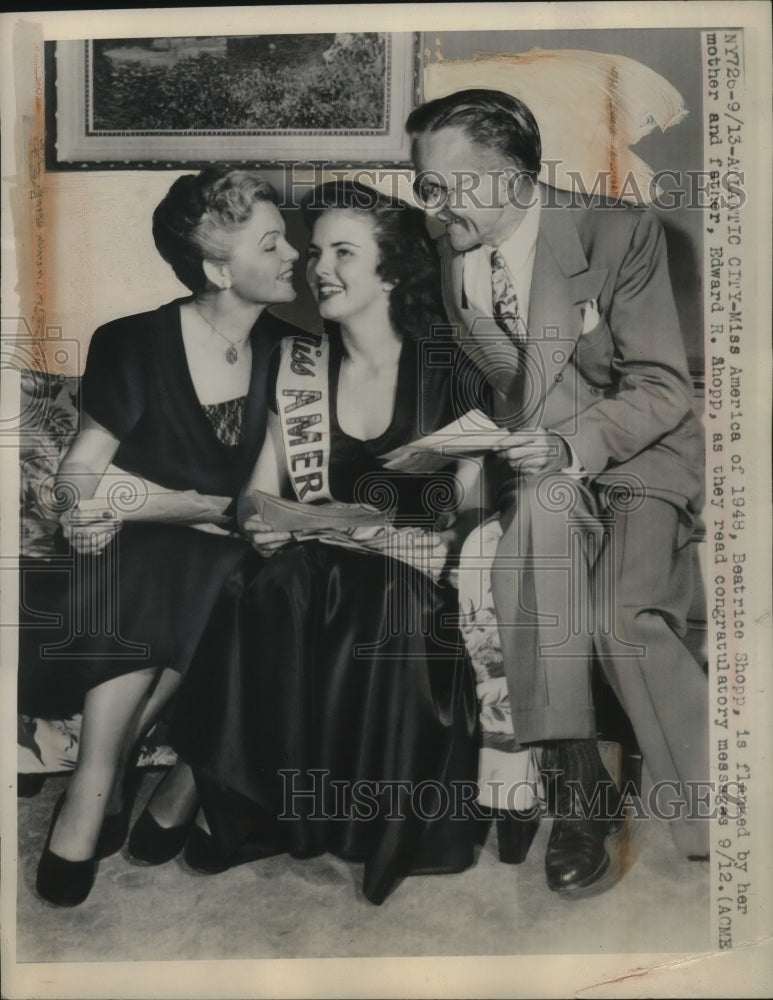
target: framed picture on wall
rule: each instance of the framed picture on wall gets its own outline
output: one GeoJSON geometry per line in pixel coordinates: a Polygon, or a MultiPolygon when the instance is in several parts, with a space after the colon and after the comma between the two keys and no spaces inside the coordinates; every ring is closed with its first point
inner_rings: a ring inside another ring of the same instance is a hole
{"type": "Polygon", "coordinates": [[[419,36],[414,33],[361,32],[355,33],[285,34],[94,39],[54,42],[49,67],[55,86],[55,117],[49,120],[49,161],[52,169],[148,168],[217,161],[247,161],[258,166],[289,161],[391,165],[409,162],[409,149],[403,127],[408,113],[420,99],[419,36]]]}

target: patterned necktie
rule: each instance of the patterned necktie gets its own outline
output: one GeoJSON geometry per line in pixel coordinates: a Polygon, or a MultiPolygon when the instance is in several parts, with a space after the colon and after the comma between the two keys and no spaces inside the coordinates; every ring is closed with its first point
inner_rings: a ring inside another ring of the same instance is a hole
{"type": "Polygon", "coordinates": [[[503,259],[498,250],[494,249],[491,254],[492,307],[495,320],[502,330],[508,334],[515,343],[522,344],[526,342],[526,334],[524,324],[520,321],[517,296],[503,259]]]}

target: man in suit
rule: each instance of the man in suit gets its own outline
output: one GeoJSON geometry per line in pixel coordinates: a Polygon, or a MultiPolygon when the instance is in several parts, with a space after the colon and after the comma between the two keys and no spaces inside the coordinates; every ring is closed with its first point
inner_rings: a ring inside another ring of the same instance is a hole
{"type": "Polygon", "coordinates": [[[663,231],[652,210],[559,191],[538,183],[542,148],[537,123],[523,102],[496,90],[467,90],[419,106],[407,120],[416,171],[415,190],[428,215],[446,226],[439,242],[445,303],[465,349],[487,381],[493,419],[512,432],[500,450],[497,506],[503,532],[491,575],[516,738],[542,747],[543,771],[560,776],[546,861],[548,887],[571,898],[606,889],[620,873],[620,819],[608,798],[593,796],[610,782],[598,753],[590,668],[594,653],[630,719],[652,780],[663,785],[657,802],[669,819],[681,854],[702,857],[708,852],[708,823],[696,818],[695,785],[708,779],[707,686],[703,672],[682,643],[690,594],[689,536],[703,490],[703,436],[692,408],[693,392],[669,279],[663,231]]]}

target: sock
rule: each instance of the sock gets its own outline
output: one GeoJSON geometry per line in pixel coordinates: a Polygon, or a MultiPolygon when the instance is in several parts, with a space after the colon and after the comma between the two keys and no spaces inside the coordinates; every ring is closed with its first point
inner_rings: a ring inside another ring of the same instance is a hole
{"type": "Polygon", "coordinates": [[[596,818],[607,818],[615,816],[620,804],[619,794],[601,759],[596,740],[589,738],[551,741],[545,745],[546,749],[543,770],[549,772],[549,801],[556,816],[584,816],[589,814],[596,818]]]}

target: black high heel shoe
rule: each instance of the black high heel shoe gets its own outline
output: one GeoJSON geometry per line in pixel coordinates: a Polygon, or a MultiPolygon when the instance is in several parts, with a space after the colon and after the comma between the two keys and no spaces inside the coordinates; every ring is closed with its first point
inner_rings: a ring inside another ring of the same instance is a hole
{"type": "Polygon", "coordinates": [[[169,828],[161,827],[146,807],[135,824],[129,837],[128,850],[131,859],[145,865],[153,866],[165,863],[176,857],[184,847],[193,821],[169,828]]]}
{"type": "Polygon", "coordinates": [[[506,864],[521,864],[526,858],[539,825],[539,816],[534,816],[530,813],[520,813],[516,811],[503,811],[497,813],[497,832],[499,861],[506,864]]]}
{"type": "Polygon", "coordinates": [[[68,907],[79,905],[87,898],[94,883],[97,867],[96,857],[80,861],[72,861],[62,858],[51,851],[49,846],[55,826],[65,798],[66,791],[60,797],[54,809],[45,845],[38,866],[36,880],[36,891],[41,898],[54,905],[68,907]]]}
{"type": "Polygon", "coordinates": [[[255,842],[247,841],[229,854],[224,854],[212,835],[194,823],[185,845],[184,860],[190,868],[202,874],[220,874],[230,869],[253,861],[262,860],[283,852],[278,847],[266,847],[255,842]]]}
{"type": "Polygon", "coordinates": [[[46,774],[24,773],[19,773],[17,776],[17,796],[21,798],[28,798],[36,796],[41,791],[46,779],[46,774]]]}

